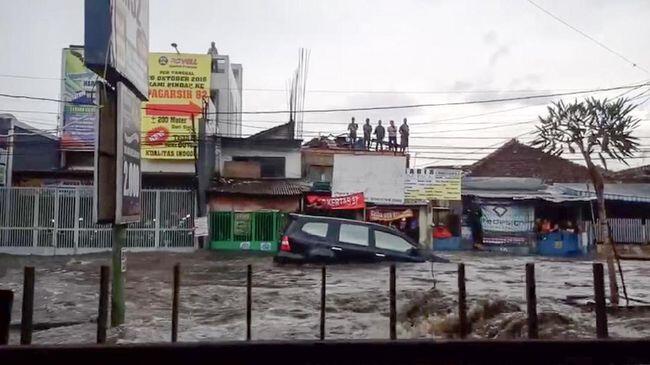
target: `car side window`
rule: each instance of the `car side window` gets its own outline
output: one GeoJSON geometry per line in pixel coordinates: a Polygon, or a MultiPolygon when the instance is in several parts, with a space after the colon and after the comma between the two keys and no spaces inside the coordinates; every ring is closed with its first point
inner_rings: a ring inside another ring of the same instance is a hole
{"type": "Polygon", "coordinates": [[[400,252],[407,252],[414,247],[407,241],[401,237],[393,234],[377,230],[374,231],[375,237],[375,247],[379,249],[383,249],[400,252]]]}
{"type": "Polygon", "coordinates": [[[308,222],[303,225],[301,230],[305,233],[315,236],[319,237],[323,237],[323,238],[327,236],[328,227],[328,223],[318,222],[308,222]]]}
{"type": "Polygon", "coordinates": [[[368,237],[369,233],[369,228],[361,225],[341,224],[339,232],[339,242],[357,245],[365,246],[369,246],[369,241],[368,237]]]}

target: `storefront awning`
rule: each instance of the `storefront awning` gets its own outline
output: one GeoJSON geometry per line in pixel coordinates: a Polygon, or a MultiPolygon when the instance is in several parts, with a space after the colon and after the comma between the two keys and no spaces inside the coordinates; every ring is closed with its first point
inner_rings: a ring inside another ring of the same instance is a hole
{"type": "Polygon", "coordinates": [[[556,185],[546,185],[540,179],[530,178],[504,178],[482,177],[476,177],[474,178],[465,178],[463,182],[462,195],[493,199],[532,200],[543,200],[556,203],[576,201],[589,201],[595,199],[592,197],[579,195],[571,192],[566,189],[556,185]]]}

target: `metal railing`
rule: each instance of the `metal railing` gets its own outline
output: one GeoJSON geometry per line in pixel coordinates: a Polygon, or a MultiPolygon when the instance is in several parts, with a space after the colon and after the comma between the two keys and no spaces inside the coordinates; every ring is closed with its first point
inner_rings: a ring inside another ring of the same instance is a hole
{"type": "MultiPolygon", "coordinates": [[[[19,254],[74,254],[108,250],[112,247],[111,226],[94,223],[93,211],[94,201],[92,187],[50,188],[0,188],[0,252],[19,254]]],[[[130,224],[127,232],[125,248],[133,250],[181,249],[191,249],[195,248],[193,233],[195,210],[194,192],[187,190],[142,190],[142,220],[138,223],[130,224]]]]}

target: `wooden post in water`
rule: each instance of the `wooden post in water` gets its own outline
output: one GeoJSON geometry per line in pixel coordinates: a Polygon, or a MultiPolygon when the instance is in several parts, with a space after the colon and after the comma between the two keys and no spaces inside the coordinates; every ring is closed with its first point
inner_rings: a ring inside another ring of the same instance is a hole
{"type": "Polygon", "coordinates": [[[326,266],[323,266],[321,270],[321,277],[322,275],[321,284],[321,293],[320,300],[321,298],[320,317],[320,340],[325,340],[325,322],[326,300],[326,266]]]}
{"type": "Polygon", "coordinates": [[[34,291],[35,281],[35,272],[34,267],[24,267],[23,295],[21,321],[21,339],[20,341],[21,345],[28,345],[32,343],[33,320],[34,291]]]}
{"type": "Polygon", "coordinates": [[[178,332],[178,320],[179,300],[180,278],[180,263],[175,263],[173,270],[173,287],[172,310],[172,319],[171,338],[171,342],[177,342],[178,332]]]}
{"type": "Polygon", "coordinates": [[[9,341],[9,332],[11,319],[11,315],[14,295],[13,291],[9,290],[0,290],[0,345],[7,345],[9,341]]]}
{"type": "Polygon", "coordinates": [[[468,332],[467,317],[466,295],[466,291],[465,268],[464,263],[458,263],[458,305],[459,327],[459,332],[460,338],[465,338],[468,332]]]}
{"type": "Polygon", "coordinates": [[[389,322],[390,330],[390,339],[393,340],[397,339],[396,332],[396,269],[395,264],[391,264],[390,269],[389,287],[390,307],[390,324],[389,322]]]}
{"type": "Polygon", "coordinates": [[[527,300],[528,328],[528,337],[532,339],[538,338],[538,321],[536,303],[536,291],[535,276],[534,263],[526,263],[526,296],[527,300]]]}
{"type": "Polygon", "coordinates": [[[594,294],[596,318],[596,322],[597,338],[608,338],[608,329],[605,297],[603,264],[599,263],[593,263],[594,290],[594,294]]]}
{"type": "Polygon", "coordinates": [[[251,340],[251,322],[252,300],[252,266],[250,263],[247,267],[247,285],[246,308],[246,340],[249,341],[251,340]]]}
{"type": "Polygon", "coordinates": [[[102,265],[100,268],[100,287],[97,322],[97,343],[102,344],[106,342],[107,334],[108,308],[110,277],[110,268],[106,265],[102,265]]]}

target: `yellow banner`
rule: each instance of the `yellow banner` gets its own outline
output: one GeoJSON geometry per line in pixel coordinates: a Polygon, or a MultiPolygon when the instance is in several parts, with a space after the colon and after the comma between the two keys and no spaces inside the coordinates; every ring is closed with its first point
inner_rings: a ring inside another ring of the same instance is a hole
{"type": "Polygon", "coordinates": [[[210,95],[211,65],[212,59],[210,55],[165,53],[149,53],[149,102],[143,104],[141,128],[142,134],[141,157],[147,159],[194,159],[194,150],[192,116],[195,121],[194,128],[198,131],[196,123],[202,117],[203,101],[209,99],[210,95]]]}
{"type": "Polygon", "coordinates": [[[449,169],[437,169],[420,171],[420,174],[414,169],[407,169],[405,176],[405,200],[410,201],[450,200],[461,200],[461,183],[462,171],[449,169]]]}

